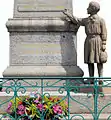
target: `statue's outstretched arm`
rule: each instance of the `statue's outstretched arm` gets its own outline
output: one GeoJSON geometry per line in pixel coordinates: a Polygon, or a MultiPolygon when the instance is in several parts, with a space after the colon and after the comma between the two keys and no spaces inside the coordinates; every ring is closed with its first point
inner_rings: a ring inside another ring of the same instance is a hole
{"type": "Polygon", "coordinates": [[[63,12],[74,24],[78,24],[79,22],[78,23],[78,18],[77,18],[70,13],[65,10],[63,12]]]}

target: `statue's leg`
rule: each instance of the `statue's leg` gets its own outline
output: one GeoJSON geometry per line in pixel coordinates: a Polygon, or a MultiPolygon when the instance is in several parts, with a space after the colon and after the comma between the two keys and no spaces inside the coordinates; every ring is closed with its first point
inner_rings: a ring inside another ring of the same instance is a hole
{"type": "MultiPolygon", "coordinates": [[[[98,74],[100,78],[101,77],[103,76],[103,63],[97,63],[98,74]]],[[[99,84],[102,84],[104,82],[101,80],[99,80],[99,84]]]]}
{"type": "Polygon", "coordinates": [[[97,63],[98,73],[99,77],[102,77],[103,75],[103,63],[97,63]]]}
{"type": "MultiPolygon", "coordinates": [[[[89,75],[90,77],[94,77],[94,63],[89,63],[88,65],[89,75]]],[[[94,83],[94,79],[90,79],[92,85],[94,83]]]]}

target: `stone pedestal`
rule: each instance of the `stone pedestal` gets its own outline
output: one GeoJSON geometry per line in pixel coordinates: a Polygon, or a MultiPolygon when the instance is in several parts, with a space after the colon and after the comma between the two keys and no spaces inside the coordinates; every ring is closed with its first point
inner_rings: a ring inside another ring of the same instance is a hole
{"type": "Polygon", "coordinates": [[[70,12],[72,12],[72,0],[61,0],[63,1],[57,0],[56,1],[50,0],[15,0],[14,7],[14,14],[13,19],[9,19],[6,25],[10,34],[10,63],[9,65],[3,73],[3,76],[7,77],[12,76],[83,76],[83,72],[77,65],[77,48],[76,43],[77,45],[76,33],[78,29],[78,26],[71,23],[70,21],[66,20],[66,16],[61,12],[65,9],[69,9],[70,12]]]}

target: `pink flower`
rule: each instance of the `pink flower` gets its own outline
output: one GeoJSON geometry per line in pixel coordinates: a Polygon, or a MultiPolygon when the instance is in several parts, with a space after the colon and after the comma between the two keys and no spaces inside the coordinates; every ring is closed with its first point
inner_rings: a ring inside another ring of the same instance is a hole
{"type": "Polygon", "coordinates": [[[7,110],[8,108],[9,110],[12,106],[12,102],[9,102],[7,110]]]}
{"type": "Polygon", "coordinates": [[[36,99],[35,101],[34,99],[34,103],[38,103],[40,102],[36,99]]]}
{"type": "Polygon", "coordinates": [[[25,113],[25,106],[21,105],[18,106],[17,114],[22,115],[25,113]]]}
{"type": "Polygon", "coordinates": [[[37,107],[41,112],[43,109],[43,105],[42,104],[38,104],[37,107]]]}
{"type": "Polygon", "coordinates": [[[25,114],[25,111],[17,110],[17,114],[21,115],[25,114]]]}
{"type": "Polygon", "coordinates": [[[53,108],[54,113],[57,114],[62,114],[62,107],[58,105],[54,105],[53,108]]]}
{"type": "Polygon", "coordinates": [[[8,107],[6,111],[8,113],[10,113],[10,110],[12,106],[12,102],[9,102],[8,107]]]}
{"type": "Polygon", "coordinates": [[[18,108],[20,110],[25,110],[25,106],[21,105],[19,105],[18,108]]]}

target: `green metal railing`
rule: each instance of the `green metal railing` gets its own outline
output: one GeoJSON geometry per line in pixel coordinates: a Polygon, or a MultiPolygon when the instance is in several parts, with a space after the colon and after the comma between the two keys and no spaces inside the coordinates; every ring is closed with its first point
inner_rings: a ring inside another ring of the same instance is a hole
{"type": "Polygon", "coordinates": [[[111,96],[105,95],[104,92],[106,89],[106,92],[110,93],[111,83],[111,78],[96,77],[92,78],[86,77],[13,77],[5,78],[7,77],[3,78],[0,78],[1,82],[0,81],[0,85],[2,88],[0,94],[0,120],[7,118],[7,120],[80,120],[87,120],[87,116],[86,115],[90,116],[91,119],[96,120],[100,120],[101,115],[103,114],[107,114],[106,118],[104,119],[109,120],[111,119],[111,96]],[[100,80],[104,81],[100,83],[99,82],[100,80]]]}

